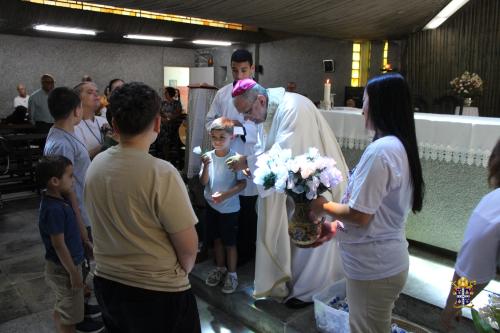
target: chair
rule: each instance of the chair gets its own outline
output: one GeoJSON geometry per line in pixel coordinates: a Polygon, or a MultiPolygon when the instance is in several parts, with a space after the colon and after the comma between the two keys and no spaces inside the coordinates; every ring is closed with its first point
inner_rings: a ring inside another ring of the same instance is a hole
{"type": "Polygon", "coordinates": [[[423,97],[419,95],[415,95],[412,100],[412,108],[414,112],[427,113],[429,112],[429,107],[428,103],[423,97]]]}
{"type": "Polygon", "coordinates": [[[463,106],[463,101],[456,97],[451,95],[444,95],[434,100],[433,105],[433,110],[435,113],[446,114],[455,114],[455,110],[457,106],[460,107],[460,114],[462,114],[463,106]]]}

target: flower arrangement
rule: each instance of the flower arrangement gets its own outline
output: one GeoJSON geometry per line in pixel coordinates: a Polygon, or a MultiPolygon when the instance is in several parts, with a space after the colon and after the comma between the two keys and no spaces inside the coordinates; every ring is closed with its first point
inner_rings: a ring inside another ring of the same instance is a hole
{"type": "Polygon", "coordinates": [[[483,82],[479,75],[475,73],[470,73],[466,71],[459,77],[457,77],[450,81],[450,84],[454,92],[458,95],[464,98],[470,98],[478,95],[482,93],[483,86],[483,82]]]}
{"type": "Polygon", "coordinates": [[[495,332],[494,329],[498,330],[500,321],[500,296],[495,294],[489,294],[488,305],[478,310],[472,309],[472,315],[473,321],[477,331],[483,333],[495,332]]]}
{"type": "Polygon", "coordinates": [[[334,159],[320,156],[318,149],[314,148],[309,148],[308,152],[292,158],[291,149],[281,149],[279,145],[274,145],[268,152],[259,156],[256,163],[257,167],[254,174],[254,183],[264,186],[265,190],[275,191],[279,193],[285,193],[293,197],[295,202],[306,202],[315,199],[320,194],[327,190],[336,187],[342,180],[342,175],[336,164],[334,159]]]}

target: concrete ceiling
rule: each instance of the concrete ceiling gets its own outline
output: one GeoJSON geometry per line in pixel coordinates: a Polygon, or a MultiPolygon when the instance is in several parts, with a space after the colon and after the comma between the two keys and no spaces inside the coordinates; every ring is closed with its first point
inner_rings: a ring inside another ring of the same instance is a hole
{"type": "Polygon", "coordinates": [[[254,26],[258,28],[304,35],[311,35],[341,39],[363,39],[367,40],[396,39],[420,30],[433,17],[448,4],[450,0],[297,0],[255,0],[251,1],[235,0],[216,0],[212,1],[184,0],[167,1],[163,0],[143,0],[139,1],[123,0],[90,0],[89,2],[121,7],[218,20],[254,26]]]}

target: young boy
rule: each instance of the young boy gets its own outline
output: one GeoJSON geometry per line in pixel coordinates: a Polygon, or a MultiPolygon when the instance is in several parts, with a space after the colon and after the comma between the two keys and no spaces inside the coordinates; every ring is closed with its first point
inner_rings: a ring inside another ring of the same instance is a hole
{"type": "Polygon", "coordinates": [[[46,251],[45,256],[46,260],[45,277],[46,281],[55,294],[56,301],[53,316],[57,332],[75,332],[75,325],[84,320],[84,297],[81,265],[84,259],[84,254],[79,227],[73,210],[69,202],[64,199],[72,190],[73,180],[73,167],[70,160],[60,155],[53,155],[42,157],[38,164],[37,177],[40,185],[46,189],[41,201],[39,217],[39,229],[46,251]]]}
{"type": "Polygon", "coordinates": [[[190,203],[186,188],[179,173],[170,163],[151,156],[149,150],[151,143],[155,141],[160,130],[160,97],[152,88],[142,83],[132,82],[124,85],[112,94],[108,111],[112,114],[113,126],[120,138],[119,144],[97,155],[87,171],[84,194],[86,207],[93,224],[96,266],[94,284],[97,300],[101,306],[104,324],[109,332],[169,332],[200,333],[201,329],[195,296],[192,292],[188,276],[196,260],[198,239],[195,228],[197,220],[190,203]]]}
{"type": "MultiPolygon", "coordinates": [[[[64,87],[57,87],[51,91],[48,97],[48,105],[51,115],[56,120],[48,134],[44,150],[44,155],[61,155],[69,159],[72,162],[75,181],[73,186],[66,194],[75,214],[84,248],[87,263],[83,269],[83,278],[84,282],[89,270],[89,266],[88,261],[91,256],[92,250],[90,221],[87,213],[83,205],[83,190],[85,175],[90,163],[90,158],[87,150],[85,144],[75,136],[74,127],[82,120],[82,110],[79,96],[71,89],[64,87]]],[[[78,330],[84,332],[94,332],[98,327],[97,322],[86,320],[78,325],[78,330]]],[[[85,317],[96,317],[100,315],[100,311],[97,306],[89,304],[85,304],[85,317]]]]}
{"type": "Polygon", "coordinates": [[[207,232],[209,241],[213,240],[216,263],[217,267],[207,275],[206,284],[210,286],[216,286],[224,280],[222,292],[227,293],[232,293],[236,290],[238,283],[236,271],[237,257],[238,216],[240,208],[239,198],[237,194],[245,188],[246,181],[241,173],[235,173],[229,170],[225,163],[226,159],[236,154],[229,148],[233,137],[233,123],[229,118],[222,117],[213,121],[210,127],[210,135],[214,150],[208,152],[201,157],[203,165],[200,174],[200,183],[205,186],[204,196],[207,202],[207,232]]]}

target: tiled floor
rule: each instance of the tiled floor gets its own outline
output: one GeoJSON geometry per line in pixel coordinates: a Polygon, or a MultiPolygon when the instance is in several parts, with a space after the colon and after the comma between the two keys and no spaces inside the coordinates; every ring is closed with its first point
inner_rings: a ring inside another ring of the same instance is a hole
{"type": "MultiPolygon", "coordinates": [[[[4,207],[0,209],[0,333],[35,333],[54,332],[51,316],[54,300],[53,295],[45,283],[43,278],[44,262],[44,248],[39,235],[37,223],[38,209],[38,198],[29,198],[20,200],[4,202],[4,207]]],[[[252,332],[243,325],[223,312],[215,308],[198,298],[198,305],[202,326],[202,332],[206,333],[213,332],[252,332]]]]}

